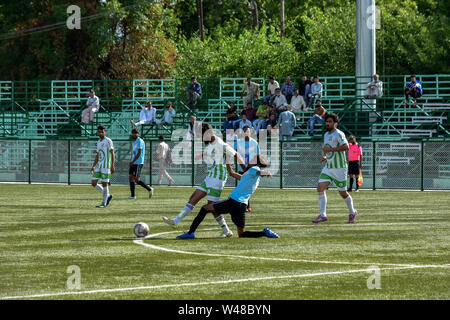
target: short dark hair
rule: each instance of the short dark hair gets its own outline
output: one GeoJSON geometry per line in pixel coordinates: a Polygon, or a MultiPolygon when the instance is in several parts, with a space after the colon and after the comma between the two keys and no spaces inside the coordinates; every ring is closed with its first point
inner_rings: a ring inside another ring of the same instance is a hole
{"type": "Polygon", "coordinates": [[[324,119],[325,119],[326,122],[328,118],[330,118],[334,121],[333,122],[337,123],[339,122],[339,118],[338,115],[337,115],[334,113],[329,113],[331,114],[326,114],[324,119]]]}
{"type": "Polygon", "coordinates": [[[192,78],[191,76],[191,80],[196,80],[196,77],[193,76],[192,78]]]}
{"type": "Polygon", "coordinates": [[[137,134],[135,133],[139,134],[139,131],[137,129],[133,129],[132,132],[132,134],[137,134]]]}
{"type": "Polygon", "coordinates": [[[161,135],[158,137],[159,141],[164,141],[164,136],[161,135]]]}
{"type": "Polygon", "coordinates": [[[270,75],[269,80],[274,80],[274,78],[275,77],[271,76],[270,75]]]}
{"type": "Polygon", "coordinates": [[[416,78],[416,75],[413,74],[409,77],[412,78],[414,78],[412,77],[416,78]]]}
{"type": "Polygon", "coordinates": [[[212,124],[206,123],[202,123],[202,136],[204,135],[206,131],[211,130],[213,129],[211,125],[212,124]]]}
{"type": "Polygon", "coordinates": [[[101,131],[105,130],[105,127],[101,125],[97,127],[97,130],[103,130],[101,131]]]}

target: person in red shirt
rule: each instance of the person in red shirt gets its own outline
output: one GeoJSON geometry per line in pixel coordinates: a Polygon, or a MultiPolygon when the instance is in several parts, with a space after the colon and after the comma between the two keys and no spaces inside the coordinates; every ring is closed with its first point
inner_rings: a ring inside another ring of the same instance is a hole
{"type": "Polygon", "coordinates": [[[351,193],[352,189],[354,177],[356,177],[356,185],[355,192],[359,192],[358,178],[359,180],[360,171],[362,168],[362,155],[363,155],[361,146],[357,142],[355,136],[351,135],[348,139],[349,143],[349,151],[348,149],[349,156],[348,171],[350,178],[349,187],[347,191],[351,193]]]}

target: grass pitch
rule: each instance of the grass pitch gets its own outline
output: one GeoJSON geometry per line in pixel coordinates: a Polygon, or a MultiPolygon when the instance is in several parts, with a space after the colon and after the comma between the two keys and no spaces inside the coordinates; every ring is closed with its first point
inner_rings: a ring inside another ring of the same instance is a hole
{"type": "MultiPolygon", "coordinates": [[[[155,187],[154,197],[149,201],[147,192],[137,186],[137,200],[126,200],[130,190],[125,186],[111,186],[114,198],[107,209],[94,208],[100,202],[101,194],[90,186],[33,185],[0,184],[0,299],[31,299],[450,299],[450,275],[449,262],[450,192],[363,191],[352,194],[359,215],[354,225],[347,225],[348,211],[334,188],[328,191],[328,222],[317,225],[310,223],[318,214],[317,193],[313,190],[292,190],[258,189],[251,200],[253,212],[247,215],[246,230],[260,230],[267,225],[280,235],[280,239],[240,239],[235,236],[229,239],[215,239],[221,230],[210,214],[197,231],[195,240],[175,240],[175,236],[188,229],[200,206],[180,224],[179,229],[172,229],[161,221],[161,216],[166,215],[173,218],[185,204],[194,188],[168,187],[155,187]],[[134,224],[141,221],[148,223],[153,237],[139,243],[133,233],[134,224]],[[67,273],[68,267],[76,265],[80,271],[80,289],[68,289],[67,282],[72,273],[67,273]],[[379,267],[379,289],[368,289],[367,282],[375,284],[376,271],[367,272],[369,266],[379,267]]],[[[227,214],[227,221],[236,236],[235,227],[227,214]]],[[[222,199],[227,197],[232,189],[225,189],[222,199]]]]}

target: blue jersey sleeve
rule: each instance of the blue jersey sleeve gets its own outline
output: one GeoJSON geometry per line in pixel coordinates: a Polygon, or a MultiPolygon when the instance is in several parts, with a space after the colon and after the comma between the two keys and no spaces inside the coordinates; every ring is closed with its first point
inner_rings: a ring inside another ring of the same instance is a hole
{"type": "Polygon", "coordinates": [[[251,167],[249,170],[249,174],[255,176],[256,176],[259,171],[260,173],[260,168],[258,167],[251,167]]]}
{"type": "Polygon", "coordinates": [[[137,149],[141,149],[144,150],[145,146],[145,142],[141,139],[139,141],[139,148],[137,149]]]}

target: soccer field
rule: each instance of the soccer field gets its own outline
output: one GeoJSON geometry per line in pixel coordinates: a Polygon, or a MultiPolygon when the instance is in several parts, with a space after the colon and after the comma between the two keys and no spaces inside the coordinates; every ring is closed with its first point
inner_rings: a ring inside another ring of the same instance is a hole
{"type": "MultiPolygon", "coordinates": [[[[295,299],[450,299],[450,257],[449,253],[450,227],[450,192],[363,191],[351,194],[359,214],[354,225],[345,224],[348,218],[347,207],[334,188],[328,191],[328,222],[317,225],[311,223],[318,213],[317,194],[315,190],[258,189],[252,198],[252,213],[247,214],[246,229],[259,231],[268,226],[280,235],[279,239],[239,239],[229,215],[224,216],[236,236],[228,239],[215,239],[221,230],[210,214],[196,233],[196,240],[175,240],[175,236],[188,229],[201,204],[175,230],[164,224],[160,216],[174,217],[184,205],[194,189],[187,187],[155,187],[154,197],[149,200],[143,188],[137,189],[137,200],[126,200],[130,190],[125,186],[110,186],[114,197],[108,209],[94,208],[100,201],[100,193],[88,186],[0,184],[0,299],[19,299],[295,299]],[[140,242],[133,234],[133,226],[141,220],[150,226],[151,237],[140,242]],[[80,289],[72,289],[66,284],[76,284],[72,277],[78,274],[67,272],[69,266],[78,266],[80,289]]],[[[227,197],[232,189],[225,189],[222,199],[227,197]]]]}

